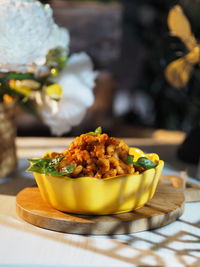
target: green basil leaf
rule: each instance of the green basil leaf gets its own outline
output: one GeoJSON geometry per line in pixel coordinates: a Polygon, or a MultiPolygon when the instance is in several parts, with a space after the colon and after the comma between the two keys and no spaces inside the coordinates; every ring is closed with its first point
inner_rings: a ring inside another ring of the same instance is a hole
{"type": "Polygon", "coordinates": [[[73,165],[68,165],[62,168],[62,174],[63,172],[66,176],[66,174],[70,174],[73,173],[75,166],[73,165]]]}
{"type": "Polygon", "coordinates": [[[95,132],[89,132],[86,134],[95,135],[96,135],[95,132]]]}
{"type": "Polygon", "coordinates": [[[149,169],[154,168],[158,165],[149,159],[145,157],[140,157],[136,162],[134,161],[132,156],[128,155],[127,159],[127,163],[129,164],[133,164],[135,166],[139,166],[144,168],[145,169],[149,169]]]}
{"type": "Polygon", "coordinates": [[[28,159],[29,162],[33,163],[38,162],[38,159],[28,159]]]}
{"type": "Polygon", "coordinates": [[[88,132],[88,134],[95,135],[102,134],[102,127],[97,127],[99,128],[96,128],[94,132],[88,132]]]}
{"type": "Polygon", "coordinates": [[[4,80],[12,80],[10,79],[19,80],[28,80],[26,79],[30,80],[28,79],[33,80],[37,80],[34,76],[34,74],[32,73],[28,73],[29,72],[25,73],[11,73],[7,74],[4,78],[4,80]]]}
{"type": "Polygon", "coordinates": [[[149,169],[154,168],[158,165],[149,159],[145,157],[140,157],[137,162],[138,162],[139,165],[146,169],[149,169]]]}
{"type": "Polygon", "coordinates": [[[95,134],[102,134],[102,127],[99,127],[95,129],[95,134]]]}
{"type": "Polygon", "coordinates": [[[130,164],[134,164],[136,162],[133,161],[133,157],[130,155],[128,155],[127,159],[127,163],[130,164]]]}
{"type": "Polygon", "coordinates": [[[55,176],[63,176],[73,173],[73,171],[75,167],[75,166],[72,165],[68,165],[61,170],[63,171],[49,170],[47,174],[49,174],[55,176]]]}
{"type": "Polygon", "coordinates": [[[41,159],[34,159],[28,160],[32,163],[31,166],[26,170],[29,172],[36,172],[46,174],[47,172],[47,167],[48,169],[50,162],[53,160],[49,158],[43,158],[41,159]]]}
{"type": "Polygon", "coordinates": [[[54,158],[50,158],[51,161],[49,163],[49,167],[51,167],[55,169],[59,166],[59,164],[61,161],[65,156],[61,156],[54,158]]]}
{"type": "Polygon", "coordinates": [[[29,162],[34,163],[43,164],[48,163],[52,161],[52,158],[41,158],[37,159],[28,159],[29,162]]]}
{"type": "Polygon", "coordinates": [[[61,157],[51,158],[32,159],[28,160],[32,163],[31,166],[26,170],[29,172],[35,172],[43,174],[48,174],[58,176],[63,176],[72,173],[75,167],[76,166],[70,165],[68,165],[63,168],[62,167],[62,171],[57,171],[56,169],[61,161],[65,156],[59,156],[61,157]]]}

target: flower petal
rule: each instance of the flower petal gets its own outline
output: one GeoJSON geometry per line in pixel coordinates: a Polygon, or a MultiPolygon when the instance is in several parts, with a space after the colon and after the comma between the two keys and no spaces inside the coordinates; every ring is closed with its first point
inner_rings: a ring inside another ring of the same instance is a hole
{"type": "Polygon", "coordinates": [[[95,84],[95,80],[97,73],[92,70],[93,67],[90,58],[84,53],[80,53],[71,56],[69,60],[66,68],[62,71],[60,75],[54,78],[54,82],[61,85],[63,90],[63,95],[58,103],[47,96],[38,98],[38,110],[45,124],[49,126],[53,134],[60,135],[67,132],[71,130],[72,126],[78,125],[82,120],[86,113],[87,108],[93,104],[94,100],[94,96],[92,90],[95,84]]]}
{"type": "Polygon", "coordinates": [[[85,84],[88,87],[93,88],[95,84],[95,80],[98,74],[98,72],[97,71],[93,71],[93,64],[89,56],[84,52],[79,52],[81,53],[76,53],[71,55],[67,63],[67,65],[60,75],[57,79],[61,83],[65,81],[66,74],[68,75],[72,75],[76,76],[76,79],[79,79],[81,83],[85,84]]]}
{"type": "Polygon", "coordinates": [[[5,0],[1,0],[0,3],[0,69],[6,71],[26,71],[30,69],[26,66],[41,65],[45,63],[47,52],[51,49],[60,46],[67,49],[69,45],[69,35],[67,31],[57,26],[54,21],[52,15],[52,9],[47,5],[42,5],[39,1],[5,0]]]}
{"type": "Polygon", "coordinates": [[[71,100],[63,99],[59,102],[55,102],[54,100],[50,100],[48,105],[43,106],[43,110],[39,109],[39,111],[45,124],[49,126],[51,130],[52,133],[56,135],[61,135],[71,130],[72,126],[78,125],[82,120],[84,117],[86,112],[86,108],[82,105],[80,103],[72,102],[71,100]],[[52,112],[53,110],[53,104],[57,104],[58,106],[58,112],[54,113],[52,112]]]}

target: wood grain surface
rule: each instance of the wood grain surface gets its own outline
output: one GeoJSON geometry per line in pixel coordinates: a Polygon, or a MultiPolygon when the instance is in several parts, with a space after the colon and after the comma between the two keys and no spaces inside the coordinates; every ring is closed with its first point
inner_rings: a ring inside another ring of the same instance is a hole
{"type": "Polygon", "coordinates": [[[188,202],[199,202],[200,200],[200,186],[199,184],[188,181],[186,182],[185,195],[185,201],[188,202]]]}
{"type": "Polygon", "coordinates": [[[26,221],[32,224],[40,227],[65,233],[86,234],[107,234],[125,234],[142,231],[159,227],[170,223],[177,219],[183,213],[184,199],[184,183],[183,179],[175,176],[163,176],[161,179],[155,194],[152,200],[148,202],[145,206],[132,212],[106,216],[87,216],[72,214],[61,212],[53,208],[44,202],[37,187],[27,188],[21,191],[16,198],[17,214],[26,221]]]}

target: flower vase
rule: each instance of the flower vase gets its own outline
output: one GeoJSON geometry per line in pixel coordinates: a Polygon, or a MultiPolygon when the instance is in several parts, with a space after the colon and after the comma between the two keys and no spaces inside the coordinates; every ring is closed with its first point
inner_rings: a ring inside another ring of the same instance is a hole
{"type": "Polygon", "coordinates": [[[16,127],[14,118],[15,110],[15,101],[11,100],[7,101],[0,102],[0,178],[4,178],[10,174],[15,170],[17,165],[16,150],[15,143],[16,131],[16,127]]]}

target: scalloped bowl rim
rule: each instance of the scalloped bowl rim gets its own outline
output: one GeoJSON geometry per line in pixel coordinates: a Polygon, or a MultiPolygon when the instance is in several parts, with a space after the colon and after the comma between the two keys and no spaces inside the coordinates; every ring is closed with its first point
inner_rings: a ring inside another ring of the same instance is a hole
{"type": "Polygon", "coordinates": [[[154,168],[149,169],[139,174],[133,174],[123,175],[105,178],[86,177],[72,178],[65,176],[56,176],[44,174],[34,173],[35,179],[37,183],[43,199],[53,207],[58,210],[71,213],[90,215],[106,215],[126,212],[137,209],[145,205],[153,196],[156,190],[159,179],[165,162],[159,159],[158,165],[154,168]],[[121,189],[125,184],[125,188],[122,191],[121,189]],[[106,205],[111,202],[110,206],[106,205]]]}
{"type": "MultiPolygon", "coordinates": [[[[153,169],[157,169],[161,167],[159,166],[165,162],[163,160],[159,160],[159,161],[156,167],[148,169],[138,174],[126,174],[115,176],[104,178],[98,178],[90,176],[84,176],[73,178],[66,175],[64,176],[57,176],[49,174],[44,174],[42,175],[53,177],[51,178],[60,179],[58,180],[62,179],[72,181],[78,180],[78,181],[87,179],[91,179],[92,181],[96,180],[97,181],[103,182],[104,181],[117,179],[123,177],[131,176],[136,177],[142,176],[146,173],[153,169]]],[[[35,173],[34,171],[33,173],[35,173]]]]}

